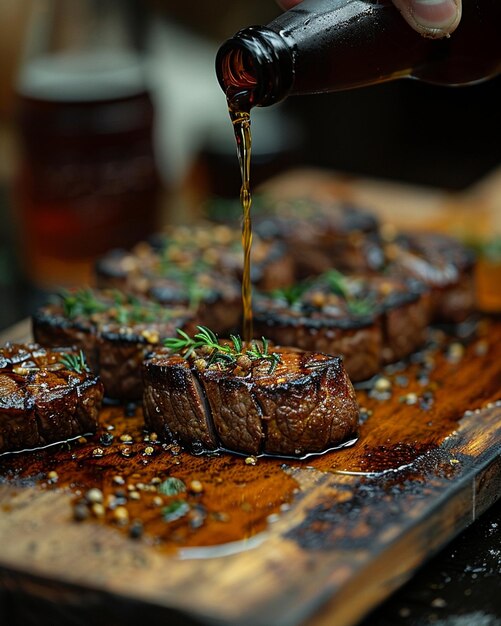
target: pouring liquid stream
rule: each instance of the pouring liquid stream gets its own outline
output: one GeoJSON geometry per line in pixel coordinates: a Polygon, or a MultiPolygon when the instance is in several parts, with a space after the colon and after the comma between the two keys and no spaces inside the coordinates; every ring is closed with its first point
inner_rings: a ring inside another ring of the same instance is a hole
{"type": "Polygon", "coordinates": [[[241,173],[242,183],[240,193],[240,199],[243,211],[242,232],[242,241],[244,260],[242,282],[243,328],[243,342],[250,342],[253,336],[252,290],[251,279],[251,259],[252,237],[251,207],[252,201],[250,187],[251,136],[250,123],[250,113],[242,110],[234,105],[229,97],[228,104],[230,118],[232,122],[236,140],[238,159],[241,173]]]}

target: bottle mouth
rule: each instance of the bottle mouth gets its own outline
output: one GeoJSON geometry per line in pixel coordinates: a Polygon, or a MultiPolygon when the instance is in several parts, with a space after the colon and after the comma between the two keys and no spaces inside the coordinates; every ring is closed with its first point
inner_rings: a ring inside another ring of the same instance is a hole
{"type": "Polygon", "coordinates": [[[238,47],[228,49],[227,53],[222,57],[221,77],[220,82],[222,87],[225,92],[229,102],[235,107],[245,110],[250,108],[255,105],[256,93],[258,89],[258,71],[254,62],[253,57],[250,51],[244,47],[236,46],[238,47]]]}
{"type": "Polygon", "coordinates": [[[240,31],[232,38],[226,41],[219,50],[216,59],[216,72],[218,80],[230,103],[238,106],[242,110],[249,110],[254,106],[268,106],[284,98],[292,87],[293,77],[293,66],[291,54],[283,39],[275,32],[263,27],[251,27],[240,31]]]}

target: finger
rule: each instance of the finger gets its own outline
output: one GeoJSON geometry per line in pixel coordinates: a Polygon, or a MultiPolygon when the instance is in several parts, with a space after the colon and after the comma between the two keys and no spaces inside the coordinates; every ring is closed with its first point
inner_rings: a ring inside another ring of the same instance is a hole
{"type": "Polygon", "coordinates": [[[434,38],[438,38],[446,36],[452,33],[456,28],[461,18],[461,0],[393,0],[393,2],[399,10],[406,21],[417,31],[422,35],[434,38]]]}
{"type": "Polygon", "coordinates": [[[287,10],[300,3],[303,0],[277,0],[277,2],[282,9],[287,10]]]}

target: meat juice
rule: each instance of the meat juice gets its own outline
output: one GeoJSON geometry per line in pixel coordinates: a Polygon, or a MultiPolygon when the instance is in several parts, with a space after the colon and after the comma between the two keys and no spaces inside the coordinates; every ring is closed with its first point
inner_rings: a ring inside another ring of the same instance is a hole
{"type": "Polygon", "coordinates": [[[152,146],[153,106],[143,83],[140,65],[122,55],[66,54],[45,55],[31,62],[23,69],[18,86],[18,121],[21,149],[21,157],[16,187],[16,204],[22,248],[22,260],[29,278],[38,285],[48,287],[58,284],[73,285],[89,279],[93,260],[111,247],[128,247],[153,232],[156,226],[156,202],[158,186],[152,146]]]}

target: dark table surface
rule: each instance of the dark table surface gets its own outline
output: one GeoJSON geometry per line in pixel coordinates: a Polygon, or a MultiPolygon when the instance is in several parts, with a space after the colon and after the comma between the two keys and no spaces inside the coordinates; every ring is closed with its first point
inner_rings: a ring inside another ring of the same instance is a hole
{"type": "Polygon", "coordinates": [[[363,621],[359,626],[501,626],[501,499],[415,574],[413,578],[363,621]]]}

